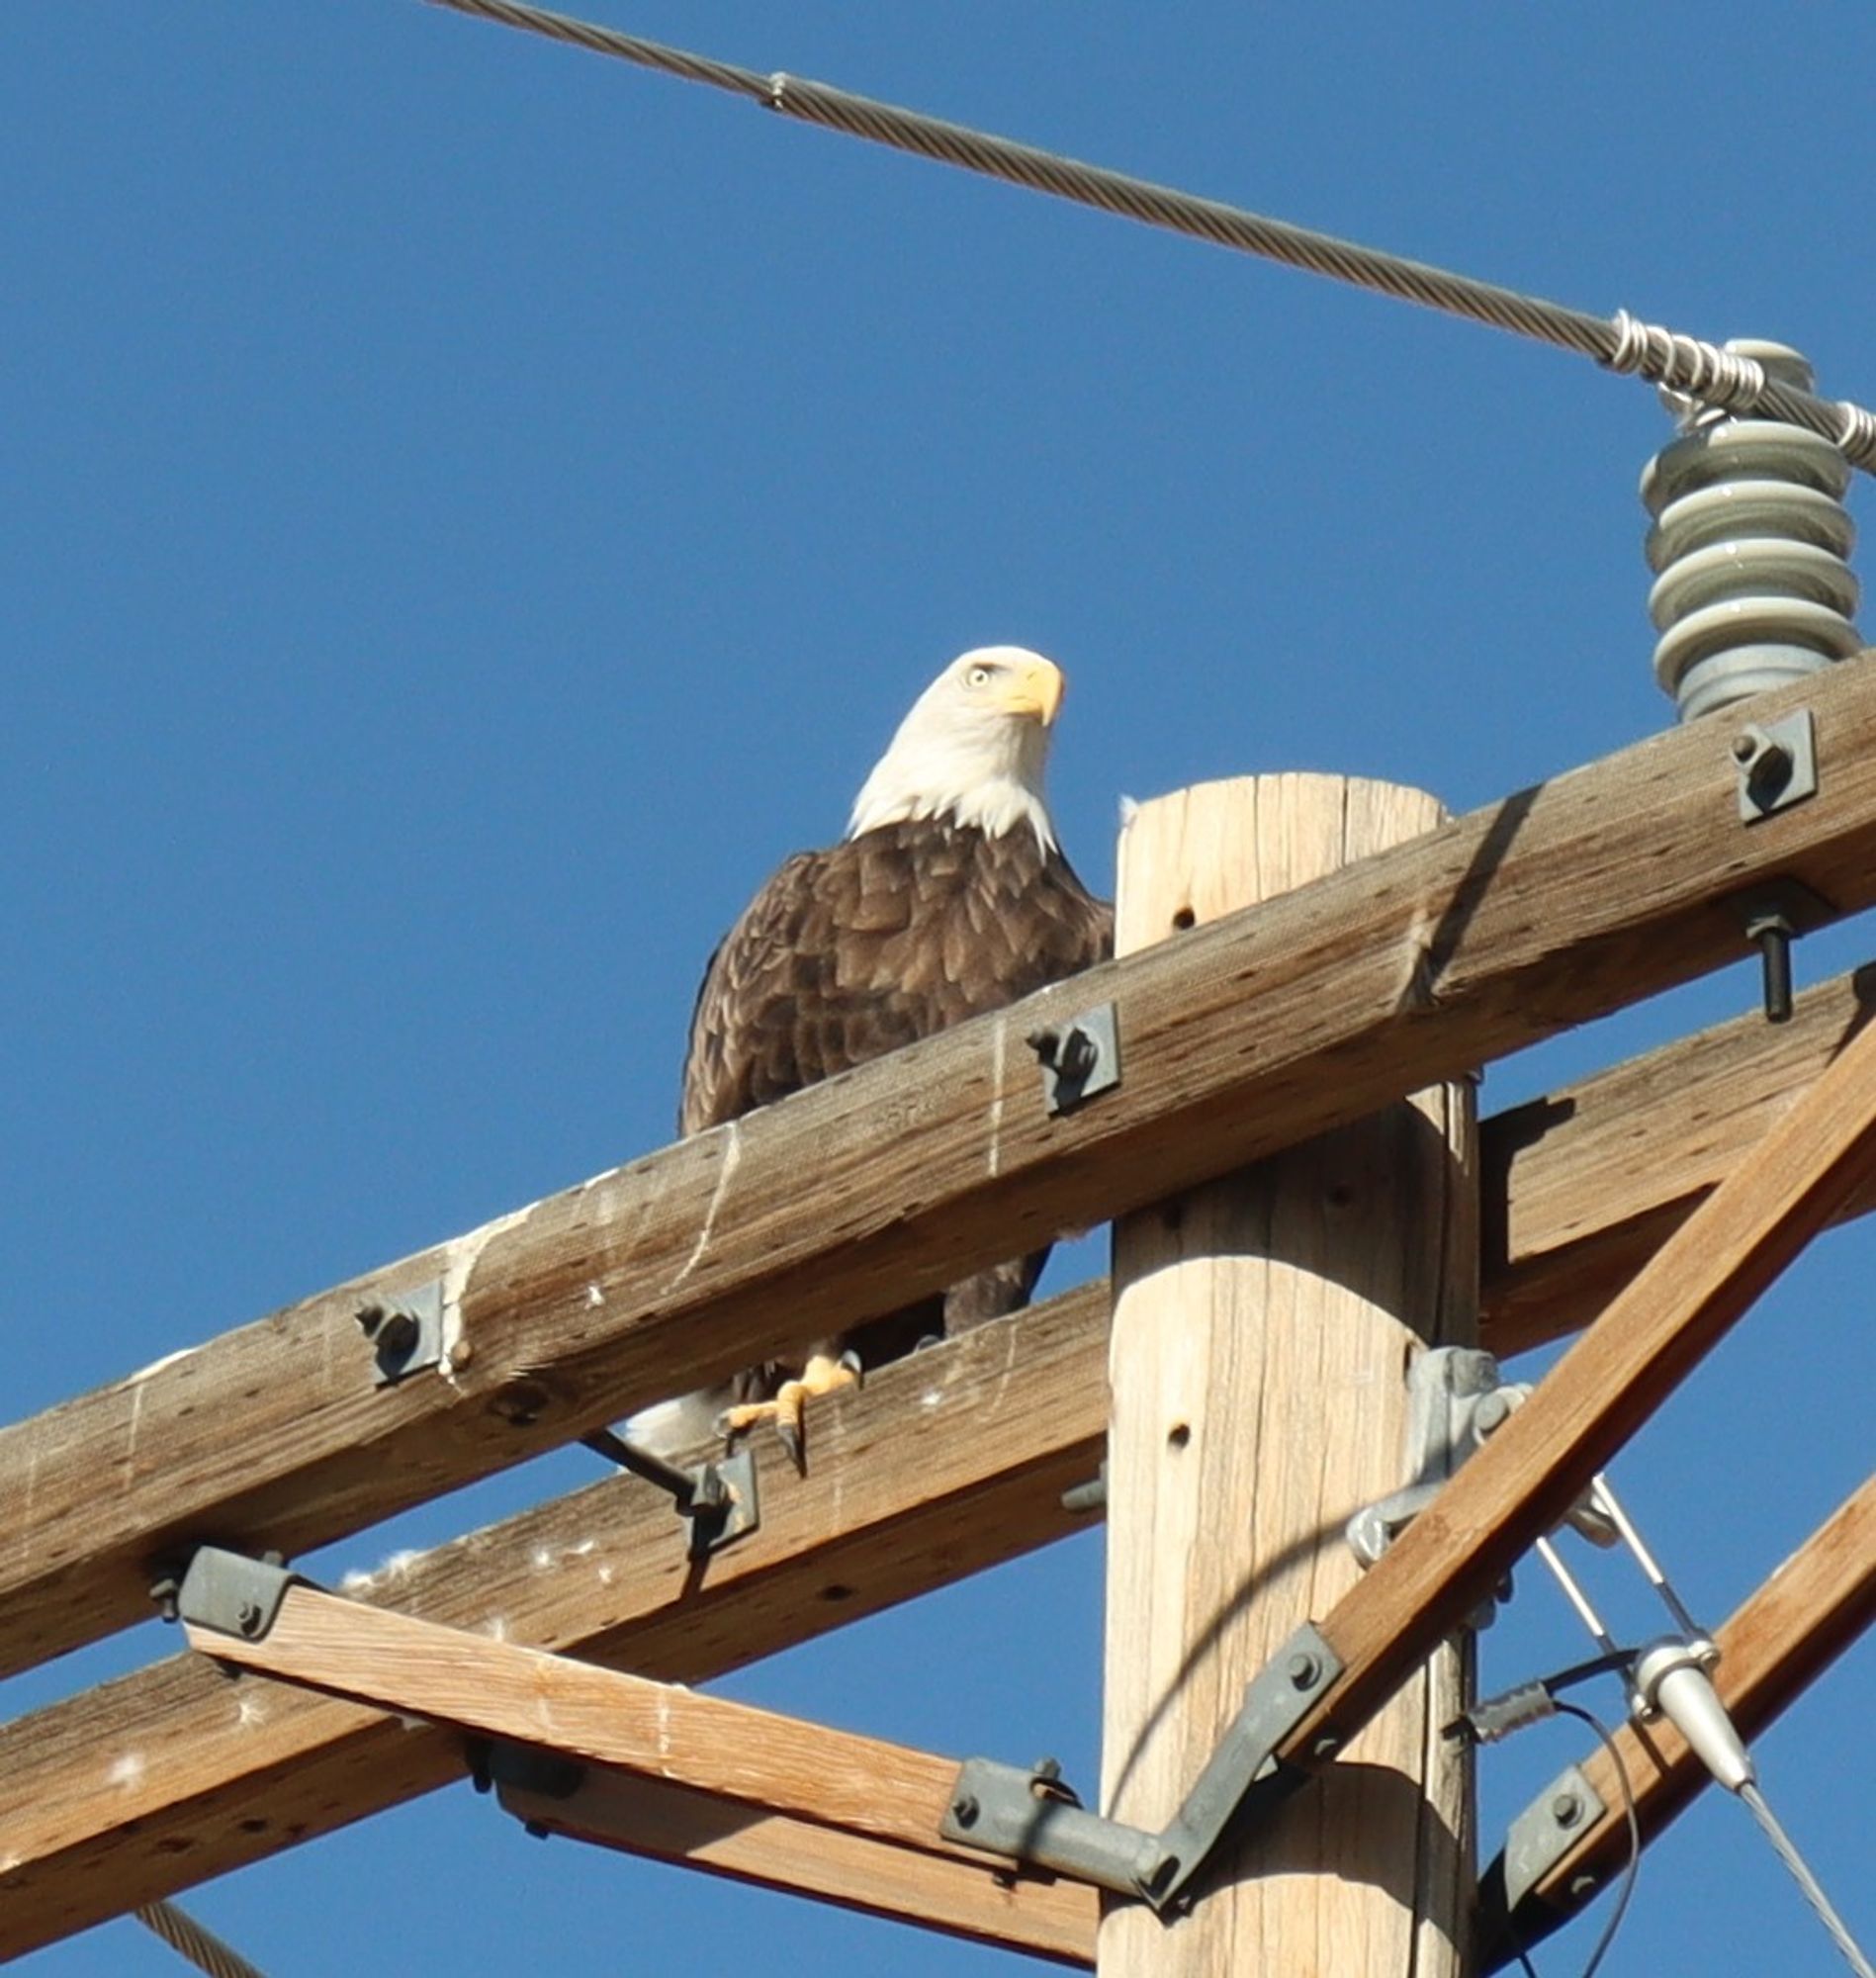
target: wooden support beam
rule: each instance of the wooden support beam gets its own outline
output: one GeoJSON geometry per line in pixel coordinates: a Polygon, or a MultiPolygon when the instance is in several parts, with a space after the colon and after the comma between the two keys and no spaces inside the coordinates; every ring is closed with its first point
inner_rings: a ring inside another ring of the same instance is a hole
{"type": "MultiPolygon", "coordinates": [[[[1860,1022],[1868,991],[1849,975],[1807,991],[1788,1027],[1745,1017],[1484,1122],[1483,1166],[1504,1178],[1512,1242],[1495,1278],[1498,1310],[1549,1335],[1589,1321],[1585,1288],[1634,1275],[1663,1214],[1675,1224],[1744,1156],[1860,1022]],[[1613,1166],[1620,1188],[1604,1188],[1595,1177],[1613,1166]]],[[[309,1823],[290,1783],[277,1800],[266,1778],[267,1754],[232,1714],[226,1685],[204,1683],[186,1658],[152,1667],[0,1730],[0,1811],[60,1806],[71,1816],[51,1855],[0,1848],[0,1890],[34,1887],[62,1860],[72,1880],[115,1892],[124,1872],[123,1822],[143,1821],[152,1844],[150,1894],[161,1894],[424,1788],[388,1764],[400,1741],[368,1738],[355,1767],[343,1762],[363,1712],[288,1711],[287,1726],[299,1725],[295,1777],[319,1782],[320,1821],[309,1823]],[[156,1770],[129,1799],[107,1777],[140,1751],[192,1753],[186,1772],[156,1770]],[[70,1795],[60,1780],[91,1775],[102,1789],[70,1795]]],[[[616,1521],[635,1575],[652,1560],[664,1597],[674,1589],[675,1525],[649,1490],[606,1483],[425,1557],[386,1592],[414,1611],[466,1623],[479,1613],[512,1610],[517,1638],[639,1661],[632,1621],[611,1652],[596,1631],[619,1606],[584,1580],[541,1576],[524,1563],[560,1557],[616,1521]]],[[[1023,1320],[1012,1379],[1040,1382],[1023,1441],[1001,1452],[1071,1481],[1093,1471],[1106,1414],[1106,1285],[1055,1301],[1023,1320]]],[[[906,1406],[903,1371],[889,1371],[827,1415],[806,1502],[791,1475],[779,1478],[770,1522],[801,1512],[804,1543],[846,1541],[811,1524],[834,1502],[818,1486],[844,1477],[855,1433],[871,1466],[894,1463],[893,1411],[906,1406]]],[[[1003,1382],[1001,1333],[922,1363],[978,1407],[1003,1382]],[[977,1371],[952,1373],[954,1354],[977,1371]]],[[[853,1610],[866,1612],[896,1596],[868,1565],[847,1573],[853,1610]]],[[[711,1620],[719,1668],[733,1660],[734,1620],[720,1607],[711,1620]]],[[[710,1586],[746,1585],[729,1554],[711,1570],[710,1586]]],[[[919,1571],[931,1572],[933,1533],[905,1541],[919,1571]]],[[[1876,1189],[1864,1184],[1848,1200],[1852,1214],[1876,1208],[1876,1189]]],[[[842,1618],[804,1594],[808,1619],[842,1618]]],[[[1008,1435],[1002,1414],[987,1417],[987,1434],[1008,1435]]],[[[784,1645],[764,1632],[749,1654],[784,1645]]],[[[1013,1545],[1041,1542],[1020,1526],[1013,1545]]],[[[1486,1342],[1508,1350],[1503,1329],[1486,1342]]]]}
{"type": "Polygon", "coordinates": [[[1876,1026],[1861,1030],[1806,1095],[1765,1134],[1756,1159],[1730,1174],[1547,1376],[1536,1391],[1320,1624],[1344,1665],[1342,1678],[1284,1743],[1283,1756],[1300,1761],[1326,1738],[1346,1742],[1445,1631],[1482,1597],[1540,1534],[1558,1524],[1576,1495],[1859,1186],[1868,1186],[1876,1160],[1876,1026]]]}
{"type": "MultiPolygon", "coordinates": [[[[1115,1223],[1103,1810],[1154,1833],[1177,1814],[1236,1716],[1248,1684],[1360,1572],[1343,1534],[1355,1512],[1399,1488],[1410,1405],[1404,1370],[1422,1348],[1474,1341],[1478,1251],[1473,1085],[1461,1078],[1115,1223]]],[[[1200,1978],[1235,1970],[1361,1972],[1367,1978],[1452,1978],[1462,1967],[1472,1896],[1470,1753],[1439,1735],[1467,1702],[1468,1648],[1439,1646],[1333,1768],[1245,1832],[1225,1837],[1203,1872],[1192,1913],[1166,1923],[1138,1903],[1108,1901],[1098,1943],[1101,1978],[1200,1978]]],[[[1123,953],[1426,831],[1440,816],[1436,799],[1413,789],[1338,775],[1281,775],[1202,785],[1138,807],[1121,836],[1116,946],[1123,953]]]]}
{"type": "Polygon", "coordinates": [[[1013,1875],[995,1859],[946,1842],[939,1834],[957,1776],[958,1760],[416,1619],[297,1585],[289,1587],[273,1622],[257,1640],[191,1624],[190,1644],[209,1656],[288,1682],[627,1773],[639,1787],[683,1788],[706,1831],[742,1833],[744,1860],[755,1850],[762,1879],[797,1893],[848,1900],[853,1881],[901,1896],[892,1906],[913,1921],[925,1921],[917,1903],[925,1890],[943,1895],[946,1928],[983,1940],[1076,1962],[1092,1948],[1097,1904],[1092,1889],[1029,1874],[1013,1875]],[[827,1876],[821,1841],[838,1847],[835,1877],[827,1876]],[[780,1829],[754,1840],[750,1830],[778,1815],[780,1829]]]}
{"type": "MultiPolygon", "coordinates": [[[[1587,1324],[1729,1172],[1751,1158],[1771,1124],[1816,1079],[1869,1016],[1876,993],[1876,971],[1860,969],[1816,986],[1798,997],[1791,1022],[1773,1027],[1758,1010],[1486,1119],[1481,1128],[1484,1218],[1482,1341],[1502,1358],[1587,1324]]],[[[1858,1188],[1837,1213],[1840,1220],[1876,1210],[1876,1184],[1858,1188]]]]}
{"type": "MultiPolygon", "coordinates": [[[[1106,1287],[1097,1285],[884,1369],[815,1420],[809,1475],[798,1478],[771,1438],[760,1441],[761,1527],[695,1569],[686,1561],[683,1529],[661,1493],[632,1478],[612,1478],[414,1559],[400,1559],[348,1592],[456,1628],[501,1625],[511,1640],[696,1683],[1084,1528],[1060,1503],[1061,1492],[1096,1474],[1107,1430],[1106,1287]]],[[[459,1739],[348,1703],[222,1675],[195,1656],[177,1656],[0,1728],[0,1961],[464,1777],[459,1739]]]]}
{"type": "MultiPolygon", "coordinates": [[[[1715,1632],[1722,1657],[1714,1677],[1723,1702],[1748,1745],[1876,1620],[1876,1477],[1871,1478],[1715,1632]]],[[[1516,1922],[1521,1941],[1535,1943],[1583,1906],[1569,1891],[1584,1876],[1600,1892],[1626,1860],[1629,1839],[1621,1786],[1609,1754],[1599,1746],[1582,1760],[1582,1769],[1607,1810],[1535,1886],[1516,1922]]],[[[1662,1832],[1712,1778],[1670,1723],[1661,1720],[1643,1729],[1625,1721],[1614,1738],[1635,1796],[1638,1821],[1645,1844],[1662,1832]]],[[[1514,1953],[1502,1942],[1497,1948],[1505,1961],[1514,1953]]]]}
{"type": "Polygon", "coordinates": [[[1098,1894],[1086,1884],[1012,1879],[980,1856],[975,1867],[941,1856],[883,1844],[778,1814],[730,1814],[723,1803],[696,1792],[595,1770],[568,1799],[502,1786],[498,1792],[503,1808],[540,1830],[896,1920],[903,1921],[1081,1968],[1093,1966],[1098,1894]]]}
{"type": "Polygon", "coordinates": [[[0,1499],[20,1509],[0,1538],[0,1674],[136,1619],[154,1562],[204,1538],[299,1553],[784,1346],[788,1312],[814,1308],[817,1332],[879,1311],[1068,1227],[1122,1213],[1375,1111],[1401,1095],[1714,967],[1739,952],[1738,896],[1774,875],[1800,880],[1843,913],[1876,901],[1876,670],[1852,664],[1753,704],[1761,722],[1803,704],[1816,716],[1823,793],[1749,828],[1739,821],[1729,721],[1690,723],[1317,882],[617,1170],[0,1433],[0,1499]],[[1120,1086],[1067,1118],[1046,1115],[1025,1034],[1113,999],[1126,1070],[1120,1086]],[[435,1278],[446,1291],[447,1371],[378,1388],[354,1320],[360,1304],[435,1278]]]}

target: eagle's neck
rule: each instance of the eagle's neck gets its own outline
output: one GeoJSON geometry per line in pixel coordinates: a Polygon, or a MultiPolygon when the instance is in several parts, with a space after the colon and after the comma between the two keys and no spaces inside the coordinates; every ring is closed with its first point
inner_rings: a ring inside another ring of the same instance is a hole
{"type": "Polygon", "coordinates": [[[940,818],[995,838],[1028,827],[1045,854],[1058,849],[1042,789],[1047,737],[1037,725],[1010,724],[991,737],[902,732],[869,775],[854,802],[847,836],[852,838],[887,824],[940,818]]]}

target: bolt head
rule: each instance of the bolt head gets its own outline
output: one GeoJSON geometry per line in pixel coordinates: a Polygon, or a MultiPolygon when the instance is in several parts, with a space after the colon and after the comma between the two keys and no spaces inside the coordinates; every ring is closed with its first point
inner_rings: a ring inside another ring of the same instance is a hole
{"type": "Polygon", "coordinates": [[[1582,1817],[1583,1807],[1579,1796],[1570,1790],[1556,1794],[1551,1804],[1551,1813],[1558,1825],[1567,1829],[1577,1824],[1582,1817]]]}
{"type": "Polygon", "coordinates": [[[1315,1656],[1305,1651],[1299,1651],[1289,1659],[1286,1664],[1286,1671],[1294,1687],[1300,1691],[1305,1691],[1316,1685],[1320,1672],[1320,1663],[1315,1656]]]}
{"type": "Polygon", "coordinates": [[[238,1610],[237,1621],[241,1634],[251,1637],[258,1632],[262,1619],[262,1611],[258,1603],[250,1600],[242,1603],[238,1610]]]}
{"type": "Polygon", "coordinates": [[[952,1803],[951,1812],[958,1825],[967,1828],[974,1826],[979,1816],[980,1808],[976,1796],[966,1793],[958,1796],[952,1803]]]}
{"type": "Polygon", "coordinates": [[[1758,741],[1751,733],[1745,732],[1737,736],[1732,743],[1732,753],[1736,761],[1742,764],[1751,761],[1758,748],[1758,741]]]}

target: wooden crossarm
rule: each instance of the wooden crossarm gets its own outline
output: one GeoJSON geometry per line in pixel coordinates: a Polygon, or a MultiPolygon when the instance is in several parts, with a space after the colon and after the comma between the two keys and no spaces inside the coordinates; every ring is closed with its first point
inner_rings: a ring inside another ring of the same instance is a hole
{"type": "Polygon", "coordinates": [[[0,1535],[0,1674],[81,1644],[139,1616],[154,1561],[203,1539],[298,1553],[563,1442],[623,1411],[775,1352],[809,1308],[823,1333],[1031,1246],[1039,1236],[1122,1213],[1377,1109],[1401,1095],[1687,979],[1742,952],[1736,897],[1772,876],[1796,878],[1845,913],[1876,901],[1876,670],[1852,664],[1753,704],[1760,722],[1803,704],[1816,714],[1823,793],[1751,828],[1740,823],[1729,721],[1693,722],[1310,885],[1194,932],[613,1172],[0,1433],[0,1500],[22,1508],[0,1535]],[[1047,1116],[1025,1034],[1112,999],[1125,1067],[1120,1086],[1070,1117],[1047,1116]],[[433,1278],[443,1279],[452,1367],[380,1389],[355,1322],[359,1305],[433,1278]]]}
{"type": "MultiPolygon", "coordinates": [[[[447,1626],[469,1628],[499,1613],[511,1639],[679,1681],[699,1682],[1087,1527],[1061,1506],[1062,1491],[1096,1474],[1107,1422],[1105,1286],[1075,1292],[886,1368],[811,1421],[809,1475],[800,1478],[772,1439],[758,1440],[761,1526],[696,1570],[686,1559],[686,1534],[664,1495],[631,1478],[609,1478],[417,1557],[400,1557],[351,1592],[447,1626]]],[[[227,1680],[197,1656],[182,1654],[0,1727],[0,1961],[462,1778],[461,1739],[304,1689],[227,1680]]]]}
{"type": "MultiPolygon", "coordinates": [[[[1876,1478],[1871,1478],[1715,1632],[1722,1657],[1714,1678],[1724,1704],[1745,1741],[1754,1739],[1833,1661],[1876,1620],[1876,1478]]],[[[1630,1843],[1621,1786],[1610,1754],[1598,1747],[1580,1766],[1606,1809],[1534,1886],[1515,1920],[1521,1941],[1533,1944],[1582,1907],[1569,1890],[1584,1877],[1599,1892],[1620,1868],[1630,1843]]],[[[1673,1726],[1664,1719],[1643,1727],[1627,1721],[1615,1733],[1615,1743],[1635,1795],[1638,1822],[1645,1844],[1659,1835],[1712,1778],[1673,1726]]]]}
{"type": "MultiPolygon", "coordinates": [[[[1729,1171],[1749,1160],[1772,1122],[1821,1074],[1868,1016],[1876,991],[1876,970],[1860,969],[1816,985],[1798,997],[1791,1022],[1770,1026],[1756,1007],[1725,1023],[1487,1118],[1480,1132],[1485,1229],[1480,1341],[1502,1357],[1587,1325],[1729,1171]]],[[[1876,1184],[1855,1189],[1838,1213],[1840,1220],[1876,1209],[1876,1184]]]]}
{"type": "Polygon", "coordinates": [[[696,1824],[701,1800],[717,1831],[741,1832],[764,1882],[844,1901],[853,1875],[903,1893],[905,1914],[924,1920],[912,1901],[935,1881],[948,1893],[950,1926],[970,1935],[1059,1957],[1092,1948],[1097,1904],[1093,1890],[1005,1873],[998,1862],[939,1838],[957,1772],[956,1760],[361,1604],[298,1584],[288,1588],[276,1619],[257,1640],[191,1624],[190,1643],[221,1661],[381,1708],[530,1746],[626,1774],[637,1785],[640,1815],[670,1803],[664,1788],[681,1788],[696,1824]],[[830,1832],[840,1852],[831,1866],[803,1830],[830,1832]],[[769,1816],[780,1816],[779,1828],[761,1831],[769,1816]]]}
{"type": "Polygon", "coordinates": [[[1328,1737],[1343,1742],[1542,1533],[1558,1524],[1573,1499],[1859,1185],[1868,1183],[1876,1152],[1876,1026],[1860,1031],[1817,1082],[1765,1135],[1753,1157],[1734,1170],[1544,1379],[1530,1398],[1463,1469],[1319,1625],[1343,1663],[1344,1676],[1284,1746],[1284,1755],[1301,1761],[1328,1737]]]}

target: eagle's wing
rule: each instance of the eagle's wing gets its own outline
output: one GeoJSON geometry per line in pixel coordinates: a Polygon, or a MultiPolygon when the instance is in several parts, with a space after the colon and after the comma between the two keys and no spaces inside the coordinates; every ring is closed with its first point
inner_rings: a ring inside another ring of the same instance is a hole
{"type": "Polygon", "coordinates": [[[1112,951],[1112,909],[1088,893],[1058,853],[1043,856],[1028,836],[993,844],[925,821],[884,827],[822,852],[797,854],[758,893],[709,960],[694,1008],[679,1110],[679,1132],[696,1132],[1078,971],[1112,951]],[[985,884],[985,862],[1008,865],[985,884]]]}

